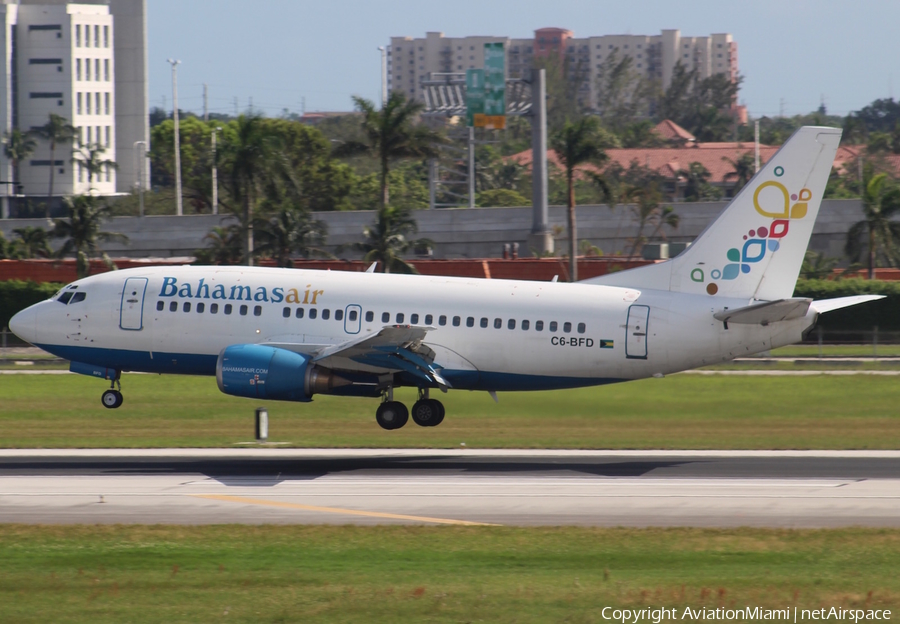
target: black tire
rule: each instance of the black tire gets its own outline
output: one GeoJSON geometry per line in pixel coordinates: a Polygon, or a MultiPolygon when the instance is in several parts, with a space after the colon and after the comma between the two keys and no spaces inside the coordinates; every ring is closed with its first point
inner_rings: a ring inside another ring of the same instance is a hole
{"type": "Polygon", "coordinates": [[[123,397],[121,393],[111,389],[104,392],[101,397],[101,402],[104,407],[108,409],[114,409],[120,407],[123,402],[123,397]]]}
{"type": "Polygon", "coordinates": [[[423,399],[416,402],[412,407],[411,414],[413,421],[418,425],[424,427],[432,427],[438,425],[443,418],[443,408],[439,401],[431,399],[423,399]]]}
{"type": "Polygon", "coordinates": [[[409,412],[405,405],[396,401],[389,401],[381,404],[376,411],[376,421],[383,429],[390,430],[394,430],[402,428],[408,421],[409,417],[409,412]]]}

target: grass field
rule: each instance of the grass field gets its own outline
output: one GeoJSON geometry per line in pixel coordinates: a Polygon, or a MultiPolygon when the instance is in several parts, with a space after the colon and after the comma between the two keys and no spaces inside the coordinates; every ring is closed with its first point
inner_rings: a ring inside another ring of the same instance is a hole
{"type": "MultiPolygon", "coordinates": [[[[441,427],[423,429],[411,423],[400,431],[383,431],[374,423],[375,400],[321,396],[309,404],[269,402],[270,441],[305,447],[406,447],[445,448],[465,445],[470,448],[732,449],[900,449],[900,384],[895,377],[852,376],[848,377],[743,377],[680,375],[594,388],[540,393],[500,393],[498,405],[485,393],[454,391],[442,396],[449,414],[441,427]]],[[[230,447],[253,438],[253,410],[262,403],[221,395],[213,379],[173,376],[127,375],[124,381],[125,405],[117,410],[106,410],[99,404],[104,382],[80,376],[11,375],[0,377],[0,448],[95,447],[230,447]]],[[[409,404],[415,399],[412,390],[398,391],[397,397],[409,404]]]]}
{"type": "Polygon", "coordinates": [[[896,573],[900,550],[900,532],[884,530],[801,531],[662,529],[355,527],[121,527],[33,527],[0,525],[0,621],[21,623],[148,622],[600,622],[603,606],[640,607],[840,607],[895,608],[900,604],[900,577],[896,573]]]}

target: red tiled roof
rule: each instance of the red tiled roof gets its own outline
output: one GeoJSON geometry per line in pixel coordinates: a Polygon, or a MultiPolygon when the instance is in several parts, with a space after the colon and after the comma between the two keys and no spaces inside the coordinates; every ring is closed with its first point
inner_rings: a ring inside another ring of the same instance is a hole
{"type": "Polygon", "coordinates": [[[663,139],[668,140],[696,141],[695,137],[689,132],[671,120],[666,119],[662,121],[654,127],[653,131],[663,139]]]}

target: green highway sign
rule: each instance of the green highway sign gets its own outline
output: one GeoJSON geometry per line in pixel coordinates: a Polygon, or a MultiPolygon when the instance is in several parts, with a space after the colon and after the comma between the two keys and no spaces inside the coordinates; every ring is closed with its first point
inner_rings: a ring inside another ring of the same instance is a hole
{"type": "Polygon", "coordinates": [[[467,126],[475,126],[475,115],[483,117],[485,110],[485,70],[481,69],[468,69],[466,72],[466,108],[467,126]]]}
{"type": "Polygon", "coordinates": [[[490,117],[505,116],[506,111],[505,94],[505,55],[504,42],[484,43],[484,79],[485,83],[484,90],[484,114],[490,117]]]}

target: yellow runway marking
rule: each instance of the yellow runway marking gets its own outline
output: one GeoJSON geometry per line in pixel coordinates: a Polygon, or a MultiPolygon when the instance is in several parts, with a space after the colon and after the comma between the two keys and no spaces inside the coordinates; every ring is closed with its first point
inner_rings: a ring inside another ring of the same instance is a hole
{"type": "Polygon", "coordinates": [[[317,506],[292,503],[227,495],[199,495],[191,495],[198,498],[256,505],[268,506],[326,513],[352,515],[368,517],[431,523],[468,526],[501,526],[494,524],[461,520],[405,515],[380,512],[317,506]]]}

